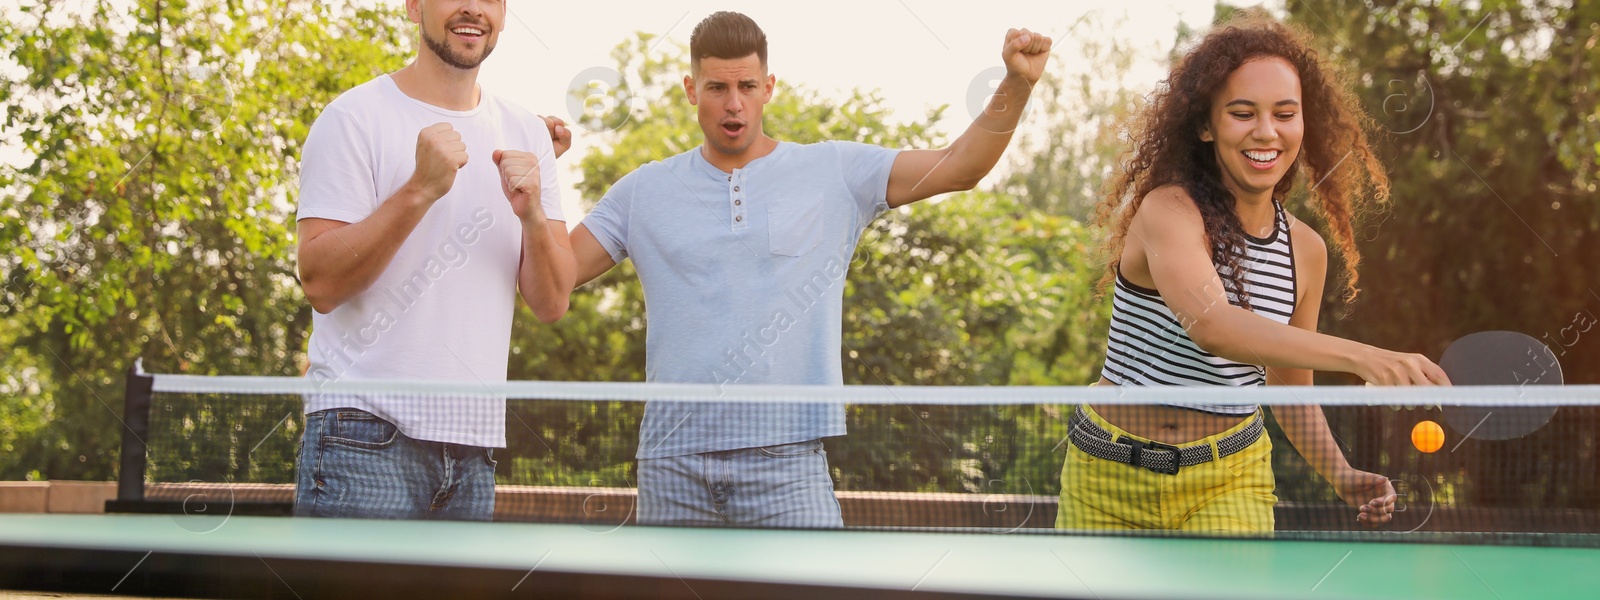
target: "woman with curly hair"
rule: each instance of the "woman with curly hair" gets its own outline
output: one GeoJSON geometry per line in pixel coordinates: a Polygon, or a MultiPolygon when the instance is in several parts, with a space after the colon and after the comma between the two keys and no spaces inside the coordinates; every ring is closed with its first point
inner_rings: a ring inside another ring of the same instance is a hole
{"type": "MultiPolygon", "coordinates": [[[[1132,148],[1095,217],[1112,232],[1104,247],[1109,265],[1100,287],[1114,286],[1112,319],[1100,385],[1311,385],[1313,370],[1346,371],[1378,385],[1449,384],[1444,372],[1423,356],[1393,352],[1316,332],[1328,265],[1327,245],[1317,232],[1284,209],[1291,190],[1304,180],[1308,208],[1325,222],[1342,259],[1346,301],[1356,296],[1359,259],[1351,223],[1369,199],[1386,200],[1389,185],[1364,133],[1370,125],[1342,75],[1313,51],[1304,34],[1267,17],[1250,15],[1213,30],[1179,61],[1133,125],[1132,148]]],[[[1274,484],[1270,444],[1258,405],[1179,404],[1175,405],[1083,405],[1072,417],[1057,527],[1069,529],[1159,529],[1261,535],[1273,531],[1274,484]]],[[[1359,508],[1357,522],[1374,527],[1390,521],[1396,493],[1386,477],[1352,468],[1336,445],[1319,406],[1273,406],[1287,438],[1348,505],[1359,508]]]]}

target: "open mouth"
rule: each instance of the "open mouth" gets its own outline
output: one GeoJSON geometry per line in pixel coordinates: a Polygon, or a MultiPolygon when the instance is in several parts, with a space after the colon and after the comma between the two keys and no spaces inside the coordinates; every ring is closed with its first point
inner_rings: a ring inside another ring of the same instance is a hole
{"type": "Polygon", "coordinates": [[[471,40],[475,40],[480,39],[487,34],[486,28],[468,25],[458,25],[450,29],[451,33],[464,39],[471,40]]]}
{"type": "Polygon", "coordinates": [[[737,137],[745,130],[745,124],[737,121],[729,121],[721,124],[722,129],[728,137],[737,137]]]}
{"type": "Polygon", "coordinates": [[[1241,152],[1253,167],[1260,169],[1269,169],[1275,166],[1282,152],[1278,150],[1246,150],[1241,152]]]}

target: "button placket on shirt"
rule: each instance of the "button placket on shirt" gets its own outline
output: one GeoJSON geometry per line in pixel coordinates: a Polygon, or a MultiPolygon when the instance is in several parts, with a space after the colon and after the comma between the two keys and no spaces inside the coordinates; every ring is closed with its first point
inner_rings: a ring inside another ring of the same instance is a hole
{"type": "Polygon", "coordinates": [[[744,175],[743,170],[736,169],[728,178],[729,185],[728,189],[729,197],[730,216],[733,230],[745,229],[749,221],[747,208],[748,204],[745,200],[743,190],[744,175]]]}

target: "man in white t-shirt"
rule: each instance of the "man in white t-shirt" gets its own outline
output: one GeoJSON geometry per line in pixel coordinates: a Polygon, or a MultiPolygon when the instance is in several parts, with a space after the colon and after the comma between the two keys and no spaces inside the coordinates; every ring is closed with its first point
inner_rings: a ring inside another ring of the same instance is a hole
{"type": "MultiPolygon", "coordinates": [[[[298,228],[300,281],[314,311],[307,376],[320,387],[335,380],[428,379],[475,385],[505,381],[514,304],[518,294],[547,323],[563,316],[576,272],[556,183],[556,143],[571,143],[557,120],[549,122],[478,89],[478,66],[490,54],[507,15],[504,4],[455,0],[407,0],[409,19],[419,25],[421,46],[413,63],[349,90],[328,105],[311,128],[303,150],[298,228]]],[[[494,448],[505,446],[505,399],[476,394],[448,397],[316,393],[306,397],[306,425],[298,458],[297,516],[489,520],[494,510],[494,448]]]]}

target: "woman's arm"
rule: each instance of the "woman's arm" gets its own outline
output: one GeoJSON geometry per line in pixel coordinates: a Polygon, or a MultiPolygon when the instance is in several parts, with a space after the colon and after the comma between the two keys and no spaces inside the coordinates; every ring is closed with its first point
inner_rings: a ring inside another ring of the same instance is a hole
{"type": "Polygon", "coordinates": [[[1168,186],[1150,193],[1131,222],[1129,244],[1141,244],[1153,285],[1195,344],[1210,353],[1237,362],[1280,368],[1349,372],[1377,385],[1415,385],[1448,384],[1448,378],[1433,362],[1418,354],[1398,353],[1280,323],[1230,304],[1211,257],[1200,212],[1188,195],[1176,186],[1168,186]]]}
{"type": "MultiPolygon", "coordinates": [[[[1350,466],[1332,434],[1320,405],[1297,405],[1293,406],[1273,406],[1272,411],[1289,441],[1315,471],[1332,485],[1347,504],[1359,508],[1358,523],[1370,527],[1381,526],[1391,520],[1397,495],[1390,481],[1382,475],[1360,471],[1350,466]]],[[[1327,249],[1324,241],[1313,229],[1295,220],[1291,233],[1298,285],[1295,309],[1290,319],[1290,326],[1312,332],[1317,330],[1327,270],[1327,249]]],[[[1268,367],[1267,385],[1310,386],[1313,381],[1313,371],[1306,369],[1268,367]]]]}

